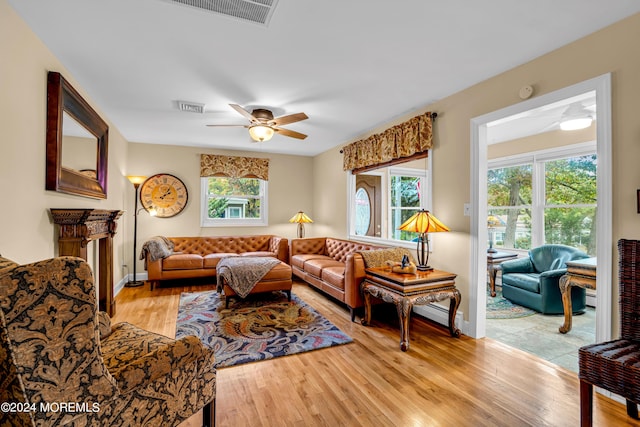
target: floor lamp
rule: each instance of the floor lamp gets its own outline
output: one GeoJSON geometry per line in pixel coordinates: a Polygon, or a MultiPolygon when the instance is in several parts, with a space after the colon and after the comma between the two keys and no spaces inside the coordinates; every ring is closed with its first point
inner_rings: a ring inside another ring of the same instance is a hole
{"type": "Polygon", "coordinates": [[[137,227],[138,205],[138,194],[140,185],[145,181],[147,177],[143,176],[127,176],[128,180],[134,185],[135,192],[134,211],[134,225],[133,248],[133,280],[130,280],[123,286],[128,287],[138,287],[143,285],[145,281],[140,281],[136,280],[136,264],[137,242],[137,227]]]}
{"type": "Polygon", "coordinates": [[[299,238],[303,238],[305,234],[304,227],[304,223],[313,223],[313,222],[303,211],[299,211],[297,214],[292,217],[289,221],[291,223],[298,223],[297,236],[299,238]]]}
{"type": "Polygon", "coordinates": [[[417,259],[418,263],[417,268],[420,271],[429,271],[434,269],[428,265],[429,253],[429,246],[428,233],[449,231],[449,228],[443,224],[428,211],[426,210],[421,210],[413,215],[398,228],[399,230],[415,232],[419,233],[417,248],[417,259]]]}

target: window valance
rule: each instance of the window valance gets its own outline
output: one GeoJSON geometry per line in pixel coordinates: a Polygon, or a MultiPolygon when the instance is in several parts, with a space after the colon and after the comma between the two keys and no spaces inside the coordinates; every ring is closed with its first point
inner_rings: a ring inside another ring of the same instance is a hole
{"type": "Polygon", "coordinates": [[[426,153],[432,146],[432,120],[437,114],[427,112],[365,139],[354,142],[343,148],[343,170],[353,170],[385,164],[401,158],[407,158],[422,153],[426,153]]]}
{"type": "Polygon", "coordinates": [[[201,154],[200,173],[200,177],[222,176],[234,178],[258,178],[264,180],[268,180],[269,159],[260,158],[228,156],[205,154],[201,154]]]}

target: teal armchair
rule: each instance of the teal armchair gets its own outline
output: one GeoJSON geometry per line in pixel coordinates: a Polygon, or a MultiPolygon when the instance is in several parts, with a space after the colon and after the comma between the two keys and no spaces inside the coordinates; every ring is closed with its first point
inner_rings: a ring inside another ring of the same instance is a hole
{"type": "MultiPolygon", "coordinates": [[[[502,270],[502,291],[503,297],[519,305],[527,307],[544,314],[563,314],[562,298],[559,286],[559,280],[566,272],[566,262],[590,257],[586,253],[569,246],[554,244],[548,244],[530,250],[527,257],[506,261],[501,264],[502,270]]],[[[571,287],[572,308],[575,313],[584,312],[586,305],[586,290],[578,287],[571,287]]]]}

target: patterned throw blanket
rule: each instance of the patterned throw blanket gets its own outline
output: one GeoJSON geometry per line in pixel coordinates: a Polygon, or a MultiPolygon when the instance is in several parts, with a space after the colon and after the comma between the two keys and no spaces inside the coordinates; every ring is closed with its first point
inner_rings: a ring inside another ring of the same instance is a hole
{"type": "Polygon", "coordinates": [[[279,259],[271,257],[229,257],[221,259],[216,267],[217,281],[217,290],[221,293],[224,282],[240,297],[245,298],[262,278],[274,267],[280,263],[279,259]]]}
{"type": "Polygon", "coordinates": [[[143,244],[139,259],[143,260],[144,258],[146,264],[147,255],[148,253],[150,261],[155,261],[159,259],[164,258],[172,254],[174,247],[174,243],[166,237],[160,236],[152,237],[143,244]]]}

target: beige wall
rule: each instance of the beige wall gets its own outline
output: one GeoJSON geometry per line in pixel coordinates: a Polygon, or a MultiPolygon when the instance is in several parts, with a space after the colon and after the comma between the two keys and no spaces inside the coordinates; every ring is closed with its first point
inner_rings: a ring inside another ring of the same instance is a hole
{"type": "MultiPolygon", "coordinates": [[[[0,110],[0,176],[2,191],[2,207],[0,211],[0,251],[2,255],[22,263],[35,261],[57,255],[56,230],[49,216],[49,208],[79,208],[122,209],[125,189],[120,168],[125,162],[126,142],[74,78],[42,43],[7,3],[0,0],[0,110]],[[45,136],[47,71],[58,71],[69,81],[96,110],[109,125],[109,161],[108,200],[99,200],[68,195],[45,190],[45,136]]],[[[115,260],[122,259],[123,236],[124,224],[120,224],[114,240],[115,260]]],[[[121,271],[116,267],[115,276],[116,282],[121,279],[121,271]]],[[[88,252],[93,252],[91,243],[88,252]]]]}
{"type": "MultiPolygon", "coordinates": [[[[435,145],[433,152],[433,209],[437,211],[437,217],[452,229],[452,233],[438,233],[434,235],[436,250],[429,261],[442,269],[458,273],[457,283],[463,296],[461,307],[467,320],[470,276],[469,252],[471,243],[470,218],[463,215],[463,204],[470,201],[470,119],[520,102],[518,89],[527,84],[534,86],[536,97],[606,73],[612,73],[613,157],[613,243],[622,238],[640,239],[640,217],[636,212],[636,189],[640,187],[640,169],[637,165],[640,154],[640,122],[637,118],[640,89],[640,56],[634,42],[640,39],[640,13],[620,22],[548,54],[390,122],[385,127],[392,126],[422,112],[433,111],[439,113],[434,125],[435,145]]],[[[314,158],[316,169],[331,178],[331,185],[323,186],[315,182],[315,206],[325,203],[335,188],[346,189],[346,176],[342,171],[341,159],[337,148],[314,158]]],[[[346,195],[341,194],[332,210],[339,214],[334,218],[328,231],[345,234],[343,219],[346,214],[346,195]]],[[[612,283],[616,283],[618,269],[614,268],[612,283]]],[[[617,285],[612,300],[617,304],[617,285]]],[[[614,264],[617,265],[617,254],[614,246],[614,264]]],[[[382,129],[372,129],[372,134],[382,129]]]]}
{"type": "MultiPolygon", "coordinates": [[[[170,218],[153,218],[142,211],[138,217],[138,252],[145,240],[154,235],[182,236],[276,234],[290,239],[296,237],[297,225],[287,222],[297,211],[302,210],[316,222],[305,225],[306,237],[318,236],[318,226],[323,227],[313,206],[313,184],[314,174],[313,159],[309,157],[253,152],[246,152],[136,143],[129,143],[127,174],[151,176],[158,173],[169,173],[181,179],[186,185],[189,195],[187,207],[179,214],[170,218]],[[220,154],[234,156],[246,156],[266,158],[270,159],[268,190],[269,194],[268,209],[268,227],[200,227],[200,154],[220,154]]],[[[132,184],[127,194],[128,211],[133,211],[134,190],[132,184]]],[[[126,248],[128,261],[134,245],[131,239],[130,247],[126,248]]],[[[138,273],[143,271],[142,263],[138,261],[138,273]]]]}
{"type": "Polygon", "coordinates": [[[347,237],[347,174],[342,171],[342,156],[339,152],[341,148],[337,147],[316,156],[313,160],[313,204],[316,217],[314,226],[316,234],[341,238],[347,237]]]}

